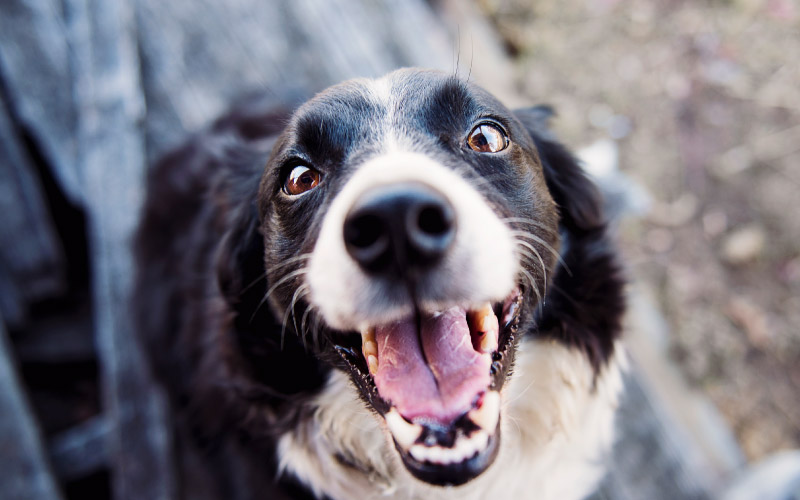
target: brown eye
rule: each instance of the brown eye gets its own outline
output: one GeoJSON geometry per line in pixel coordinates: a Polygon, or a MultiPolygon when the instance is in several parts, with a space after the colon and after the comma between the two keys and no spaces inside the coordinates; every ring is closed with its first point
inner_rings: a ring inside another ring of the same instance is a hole
{"type": "Polygon", "coordinates": [[[308,167],[300,165],[293,168],[286,180],[283,188],[285,193],[292,196],[300,195],[317,187],[320,181],[320,173],[308,167]]]}
{"type": "Polygon", "coordinates": [[[490,123],[483,123],[476,126],[470,133],[467,140],[468,145],[472,150],[483,153],[495,153],[503,150],[509,145],[509,140],[504,130],[497,125],[490,123]]]}

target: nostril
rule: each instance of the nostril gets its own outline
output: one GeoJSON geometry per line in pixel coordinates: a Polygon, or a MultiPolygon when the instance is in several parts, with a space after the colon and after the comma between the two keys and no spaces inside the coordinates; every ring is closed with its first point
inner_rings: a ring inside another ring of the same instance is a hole
{"type": "Polygon", "coordinates": [[[345,238],[348,243],[355,248],[364,249],[368,248],[376,244],[384,234],[384,221],[379,217],[372,214],[364,214],[350,220],[345,227],[345,238]]]}
{"type": "Polygon", "coordinates": [[[431,236],[439,236],[448,233],[452,227],[452,213],[442,205],[429,204],[422,207],[419,212],[417,218],[417,227],[424,233],[431,236]]]}

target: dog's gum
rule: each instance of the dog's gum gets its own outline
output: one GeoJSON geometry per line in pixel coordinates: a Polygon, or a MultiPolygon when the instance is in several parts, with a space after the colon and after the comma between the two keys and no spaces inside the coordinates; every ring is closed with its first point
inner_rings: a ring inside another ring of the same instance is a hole
{"type": "Polygon", "coordinates": [[[472,410],[467,414],[470,420],[489,434],[494,434],[499,419],[500,403],[500,394],[496,391],[487,391],[483,396],[479,407],[472,410]]]}

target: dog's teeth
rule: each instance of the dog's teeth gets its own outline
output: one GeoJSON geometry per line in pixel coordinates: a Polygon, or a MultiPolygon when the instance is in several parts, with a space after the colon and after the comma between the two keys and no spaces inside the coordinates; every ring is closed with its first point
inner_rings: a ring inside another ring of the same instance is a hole
{"type": "Polygon", "coordinates": [[[421,425],[408,422],[405,418],[404,419],[394,407],[384,416],[388,426],[394,438],[400,446],[406,449],[410,448],[422,433],[423,429],[421,425]]]}
{"type": "Polygon", "coordinates": [[[496,350],[498,346],[499,326],[498,319],[492,309],[491,304],[487,302],[479,309],[468,312],[468,321],[473,332],[474,337],[473,342],[475,349],[482,353],[490,353],[496,350]]]}
{"type": "Polygon", "coordinates": [[[493,434],[496,429],[499,417],[500,405],[500,394],[496,391],[488,391],[483,395],[481,406],[470,411],[468,415],[472,422],[488,433],[493,434]]]}
{"type": "MultiPolygon", "coordinates": [[[[490,353],[496,351],[498,348],[498,335],[495,333],[485,333],[480,340],[478,350],[482,353],[490,353]]],[[[498,323],[495,317],[495,325],[498,323]]]]}
{"type": "Polygon", "coordinates": [[[361,331],[362,341],[362,352],[367,363],[370,373],[374,375],[375,371],[377,371],[378,363],[377,357],[378,353],[377,343],[375,339],[375,331],[373,327],[369,327],[361,331]]]}
{"type": "Polygon", "coordinates": [[[377,356],[378,352],[377,347],[377,343],[374,341],[366,341],[363,345],[363,350],[365,357],[369,355],[377,356]]]}
{"type": "Polygon", "coordinates": [[[376,373],[378,369],[378,360],[376,356],[372,355],[368,355],[366,359],[367,359],[368,371],[369,369],[370,374],[374,376],[376,373]]]}

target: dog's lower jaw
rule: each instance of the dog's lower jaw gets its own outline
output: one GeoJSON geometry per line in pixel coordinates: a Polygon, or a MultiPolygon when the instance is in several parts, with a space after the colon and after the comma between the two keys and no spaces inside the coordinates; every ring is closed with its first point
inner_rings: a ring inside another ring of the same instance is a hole
{"type": "Polygon", "coordinates": [[[326,495],[334,499],[365,498],[438,499],[457,498],[461,499],[498,498],[579,499],[592,491],[604,473],[603,457],[610,449],[613,436],[613,417],[622,385],[621,373],[626,364],[624,351],[619,344],[605,367],[596,376],[591,365],[582,352],[552,341],[529,340],[522,341],[518,349],[514,373],[503,392],[502,441],[495,463],[474,480],[455,488],[441,488],[415,480],[403,465],[379,417],[368,411],[345,372],[333,371],[325,390],[314,401],[315,411],[292,432],[281,438],[278,449],[281,472],[294,475],[318,497],[326,495]]]}

